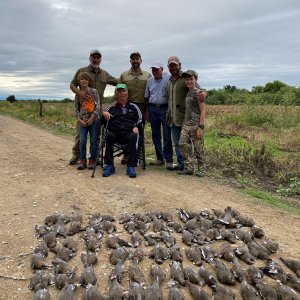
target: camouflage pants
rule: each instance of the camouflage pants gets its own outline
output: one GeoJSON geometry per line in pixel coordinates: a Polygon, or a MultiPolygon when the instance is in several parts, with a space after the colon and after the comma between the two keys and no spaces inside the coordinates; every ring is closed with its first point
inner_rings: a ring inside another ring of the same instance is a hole
{"type": "MultiPolygon", "coordinates": [[[[72,149],[72,159],[76,159],[79,160],[80,156],[80,127],[78,122],[77,121],[76,128],[76,137],[75,135],[74,143],[72,149]]],[[[101,126],[100,126],[98,134],[98,146],[99,144],[101,133],[101,126]]],[[[100,155],[100,146],[98,150],[99,152],[100,155]]],[[[99,155],[98,157],[100,157],[99,155]]]]}
{"type": "Polygon", "coordinates": [[[188,126],[183,124],[181,132],[179,144],[183,155],[185,168],[189,170],[194,172],[194,159],[196,159],[197,163],[197,167],[199,171],[204,171],[204,153],[203,136],[200,140],[197,138],[197,134],[198,126],[188,126]],[[191,151],[189,143],[191,142],[193,147],[192,151],[191,151]]]}

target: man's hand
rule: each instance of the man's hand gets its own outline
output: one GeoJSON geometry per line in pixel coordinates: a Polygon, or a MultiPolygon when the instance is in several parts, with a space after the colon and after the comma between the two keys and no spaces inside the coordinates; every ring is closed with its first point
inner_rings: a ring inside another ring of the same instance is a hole
{"type": "Polygon", "coordinates": [[[202,102],[206,99],[207,95],[207,92],[203,91],[204,90],[199,90],[197,93],[198,100],[202,102]]]}
{"type": "Polygon", "coordinates": [[[139,129],[136,127],[134,127],[133,130],[134,133],[139,134],[139,129]]]}
{"type": "Polygon", "coordinates": [[[83,127],[87,127],[87,126],[86,122],[81,119],[78,120],[79,125],[83,127]]]}
{"type": "Polygon", "coordinates": [[[88,120],[86,123],[86,126],[91,126],[94,120],[94,115],[92,115],[88,120]]]}
{"type": "Polygon", "coordinates": [[[196,136],[197,134],[197,139],[199,139],[200,140],[203,136],[203,129],[199,128],[197,130],[196,136]]]}
{"type": "Polygon", "coordinates": [[[108,121],[109,119],[113,117],[110,113],[106,111],[107,112],[103,112],[103,114],[102,114],[104,118],[108,121]]]}
{"type": "Polygon", "coordinates": [[[88,91],[79,90],[77,95],[82,99],[86,101],[89,99],[90,95],[88,91]]]}

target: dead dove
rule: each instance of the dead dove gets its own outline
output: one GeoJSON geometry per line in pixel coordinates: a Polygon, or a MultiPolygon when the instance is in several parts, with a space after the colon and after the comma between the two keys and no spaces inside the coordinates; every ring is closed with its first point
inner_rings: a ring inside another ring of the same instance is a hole
{"type": "Polygon", "coordinates": [[[253,219],[246,216],[241,215],[237,215],[236,217],[235,215],[235,218],[238,222],[240,225],[248,227],[252,227],[256,224],[255,223],[253,219]]]}
{"type": "Polygon", "coordinates": [[[183,230],[182,233],[182,239],[183,243],[184,243],[189,246],[191,246],[193,243],[194,235],[188,231],[187,230],[183,230]]]}
{"type": "Polygon", "coordinates": [[[221,284],[215,284],[217,285],[213,287],[213,298],[211,299],[218,300],[233,300],[237,299],[236,296],[232,290],[228,288],[221,284]]]}
{"type": "Polygon", "coordinates": [[[146,246],[152,246],[156,245],[159,240],[160,242],[160,237],[155,236],[151,234],[145,234],[143,235],[146,242],[145,243],[146,246]]]}
{"type": "Polygon", "coordinates": [[[47,257],[49,252],[47,245],[45,241],[40,241],[38,245],[34,248],[34,253],[40,253],[38,252],[43,253],[41,254],[45,257],[47,257]]]}
{"type": "Polygon", "coordinates": [[[164,231],[161,231],[160,233],[161,239],[165,244],[167,248],[169,248],[176,244],[176,238],[172,235],[164,231]]]}
{"type": "Polygon", "coordinates": [[[299,300],[300,298],[295,290],[287,286],[282,284],[281,282],[277,282],[276,290],[278,298],[278,299],[287,300],[287,299],[294,300],[299,300]]]}
{"type": "Polygon", "coordinates": [[[137,231],[134,231],[131,235],[131,241],[133,245],[133,247],[138,247],[142,244],[143,238],[141,234],[137,231]]]}
{"type": "Polygon", "coordinates": [[[155,263],[153,263],[150,268],[150,275],[153,281],[156,280],[157,280],[160,286],[163,281],[165,277],[165,275],[161,268],[155,263]]]}
{"type": "Polygon", "coordinates": [[[269,258],[269,253],[267,249],[262,245],[255,242],[256,241],[251,241],[253,242],[248,243],[248,247],[250,254],[257,258],[264,260],[268,260],[269,258]]]}
{"type": "Polygon", "coordinates": [[[129,212],[126,212],[122,214],[119,219],[119,223],[122,224],[129,222],[133,217],[133,215],[128,213],[129,212]]]}
{"type": "Polygon", "coordinates": [[[70,274],[71,275],[61,274],[56,274],[54,278],[54,283],[57,289],[61,290],[63,288],[68,284],[73,284],[74,282],[75,270],[74,273],[70,274]]]}
{"type": "Polygon", "coordinates": [[[172,214],[168,212],[160,212],[160,215],[161,219],[162,219],[166,222],[171,222],[173,219],[172,214]]]}
{"type": "Polygon", "coordinates": [[[167,225],[168,226],[175,230],[175,232],[180,233],[183,231],[183,226],[180,224],[176,222],[168,222],[167,225]]]}
{"type": "Polygon", "coordinates": [[[128,272],[129,278],[131,281],[136,282],[140,284],[145,284],[146,282],[145,277],[139,266],[137,261],[135,261],[129,268],[128,272]]]}
{"type": "Polygon", "coordinates": [[[276,280],[278,280],[283,283],[286,283],[288,279],[287,276],[287,274],[279,264],[272,260],[269,260],[267,264],[263,267],[260,268],[263,272],[264,273],[276,280]]]}
{"type": "Polygon", "coordinates": [[[190,267],[184,267],[183,270],[185,280],[186,280],[192,283],[197,284],[199,283],[199,275],[195,270],[190,267]]]}
{"type": "Polygon", "coordinates": [[[35,225],[36,237],[39,238],[45,236],[50,230],[52,228],[46,225],[35,225]]]}
{"type": "Polygon", "coordinates": [[[108,233],[110,234],[117,230],[116,225],[111,222],[111,221],[106,220],[104,221],[103,221],[102,225],[102,229],[108,233]]]}
{"type": "Polygon", "coordinates": [[[248,246],[245,244],[241,246],[237,248],[236,247],[235,253],[239,258],[248,264],[254,264],[255,262],[255,258],[254,256],[250,254],[248,246]]]}
{"type": "Polygon", "coordinates": [[[111,282],[112,281],[115,279],[117,279],[118,282],[121,283],[123,275],[125,269],[124,260],[120,260],[115,266],[112,270],[109,278],[111,282]]]}
{"type": "Polygon", "coordinates": [[[277,252],[279,247],[278,243],[270,239],[269,239],[265,241],[261,244],[271,253],[275,253],[277,252]]]}
{"type": "Polygon", "coordinates": [[[212,263],[213,259],[218,256],[216,252],[211,248],[208,246],[202,246],[204,247],[200,248],[203,259],[209,263],[212,263]]]}
{"type": "Polygon", "coordinates": [[[214,218],[214,212],[209,210],[206,208],[205,208],[200,211],[200,215],[204,218],[211,220],[215,219],[214,218]]]}
{"type": "Polygon", "coordinates": [[[205,291],[197,286],[188,281],[186,281],[186,286],[187,284],[190,293],[192,297],[192,299],[197,300],[208,300],[212,299],[211,295],[210,295],[205,291]]]}
{"type": "Polygon", "coordinates": [[[247,269],[248,276],[250,280],[251,283],[254,284],[254,285],[259,283],[263,281],[262,280],[264,276],[262,271],[258,268],[252,265],[253,266],[249,266],[248,271],[247,269]]]}
{"type": "Polygon", "coordinates": [[[255,225],[255,227],[254,225],[251,229],[251,231],[254,237],[259,238],[261,238],[265,235],[263,230],[255,225]]]}
{"type": "Polygon", "coordinates": [[[171,300],[184,300],[184,297],[178,285],[178,283],[173,280],[170,280],[168,284],[169,286],[169,292],[168,299],[171,300]]]}
{"type": "Polygon", "coordinates": [[[240,264],[237,258],[235,257],[232,263],[232,265],[231,272],[237,281],[242,282],[243,279],[247,277],[247,275],[245,271],[240,264]]]}
{"type": "Polygon", "coordinates": [[[63,273],[68,275],[69,274],[70,274],[75,271],[74,270],[71,265],[63,260],[59,259],[60,258],[55,258],[52,262],[52,263],[54,266],[54,274],[59,274],[63,273]]]}
{"type": "Polygon", "coordinates": [[[130,281],[129,285],[129,289],[128,293],[129,295],[129,299],[136,300],[141,300],[145,299],[145,289],[144,285],[138,283],[133,281],[130,281]]]}
{"type": "MultiPolygon", "coordinates": [[[[61,246],[56,246],[55,249],[56,257],[61,259],[67,262],[74,256],[77,255],[74,253],[69,249],[65,247],[61,246]]],[[[54,249],[53,247],[52,251],[54,249]]]]}
{"type": "Polygon", "coordinates": [[[123,300],[123,295],[124,291],[123,288],[119,282],[115,277],[111,282],[110,284],[109,291],[109,299],[112,300],[123,300]]]}
{"type": "Polygon", "coordinates": [[[45,288],[41,288],[43,289],[39,289],[34,293],[33,300],[50,300],[50,295],[49,291],[45,288]]]}
{"type": "Polygon", "coordinates": [[[94,285],[88,284],[86,288],[83,292],[82,296],[82,300],[105,300],[106,298],[102,295],[98,286],[94,285]]]}
{"type": "Polygon", "coordinates": [[[128,250],[124,247],[120,247],[120,248],[112,250],[110,254],[109,259],[111,263],[111,264],[116,265],[120,260],[125,261],[126,258],[128,258],[129,254],[128,250]]]}
{"type": "Polygon", "coordinates": [[[241,295],[243,299],[244,300],[260,300],[261,298],[259,295],[258,291],[251,285],[247,282],[245,278],[241,281],[240,288],[241,295]]]}
{"type": "Polygon", "coordinates": [[[85,267],[89,266],[93,266],[94,265],[98,262],[98,258],[96,254],[93,252],[85,252],[85,251],[81,253],[81,260],[82,262],[85,267]]]}
{"type": "Polygon", "coordinates": [[[66,237],[68,232],[68,231],[66,227],[64,222],[62,221],[58,221],[57,223],[52,226],[52,230],[56,235],[57,236],[66,237]]]}
{"type": "Polygon", "coordinates": [[[153,220],[153,231],[156,233],[161,231],[164,227],[164,222],[161,220],[155,217],[153,220]]]}
{"type": "Polygon", "coordinates": [[[217,279],[222,283],[228,284],[231,285],[235,285],[236,281],[235,278],[228,268],[225,265],[225,264],[218,259],[214,259],[213,263],[215,267],[217,279]]]}
{"type": "Polygon", "coordinates": [[[125,230],[130,234],[134,233],[136,228],[136,224],[135,221],[131,220],[131,221],[126,222],[124,225],[125,230]]]}
{"type": "Polygon", "coordinates": [[[185,281],[184,276],[182,264],[178,262],[174,261],[173,261],[170,267],[170,278],[176,281],[182,285],[183,286],[185,285],[185,281]]]}
{"type": "Polygon", "coordinates": [[[44,240],[46,243],[48,248],[50,248],[50,249],[55,247],[57,243],[57,241],[56,236],[54,232],[50,232],[44,236],[44,240]]]}
{"type": "Polygon", "coordinates": [[[272,300],[277,299],[277,293],[275,289],[270,285],[264,282],[259,282],[261,283],[256,284],[256,288],[257,288],[260,295],[263,299],[268,300],[272,300]]]}
{"type": "Polygon", "coordinates": [[[67,233],[68,236],[72,236],[78,233],[81,229],[81,222],[76,221],[72,221],[68,230],[67,233]]]}
{"type": "Polygon", "coordinates": [[[160,244],[156,244],[150,252],[148,256],[153,259],[154,259],[156,263],[161,264],[163,263],[163,260],[170,258],[170,254],[168,250],[168,249],[161,247],[161,245],[160,244]]]}
{"type": "Polygon", "coordinates": [[[232,248],[231,248],[229,244],[225,244],[221,249],[220,254],[219,252],[220,257],[226,260],[226,261],[233,262],[234,258],[236,257],[232,248]]]}
{"type": "Polygon", "coordinates": [[[295,260],[291,259],[285,259],[282,257],[280,257],[280,260],[291,270],[300,278],[300,261],[295,260]]]}
{"type": "Polygon", "coordinates": [[[143,236],[147,231],[149,227],[149,223],[144,223],[144,222],[139,220],[135,220],[136,228],[143,236]]]}
{"type": "Polygon", "coordinates": [[[159,284],[157,279],[156,278],[153,282],[153,283],[149,288],[146,293],[145,300],[162,300],[163,298],[162,291],[159,284]]]}
{"type": "Polygon", "coordinates": [[[48,285],[51,283],[50,276],[42,270],[37,270],[35,274],[33,274],[31,278],[29,283],[28,288],[35,291],[39,289],[47,289],[48,285]]]}
{"type": "Polygon", "coordinates": [[[248,231],[245,230],[240,228],[241,229],[237,229],[235,233],[237,239],[242,241],[247,244],[251,242],[253,239],[253,234],[248,232],[248,231]]]}
{"type": "Polygon", "coordinates": [[[197,229],[196,230],[192,230],[191,233],[192,233],[194,237],[192,241],[197,244],[200,245],[204,245],[207,239],[207,237],[201,230],[197,229]]]}
{"type": "Polygon", "coordinates": [[[295,290],[299,292],[300,294],[300,279],[295,276],[294,274],[288,273],[287,272],[287,277],[288,279],[287,284],[295,290]]]}
{"type": "Polygon", "coordinates": [[[76,286],[73,284],[67,284],[62,290],[60,295],[59,300],[75,300],[75,294],[76,286]]]}
{"type": "Polygon", "coordinates": [[[39,270],[37,269],[51,268],[51,266],[47,265],[45,262],[45,258],[43,254],[44,253],[39,252],[37,253],[33,253],[31,259],[31,268],[34,269],[39,270]]]}
{"type": "Polygon", "coordinates": [[[181,262],[183,261],[183,257],[181,251],[180,252],[180,247],[179,245],[175,245],[170,248],[170,258],[175,261],[181,262]]]}
{"type": "Polygon", "coordinates": [[[139,263],[144,259],[145,255],[143,248],[139,247],[130,255],[130,259],[135,262],[139,263]]]}
{"type": "Polygon", "coordinates": [[[107,245],[110,249],[111,248],[115,249],[121,246],[127,247],[131,247],[133,246],[131,242],[125,240],[117,236],[115,236],[109,235],[107,239],[107,245]]]}
{"type": "Polygon", "coordinates": [[[202,265],[199,269],[199,283],[201,286],[205,286],[203,285],[207,284],[211,287],[215,286],[217,282],[217,280],[209,270],[208,270],[203,266],[202,265]]]}
{"type": "Polygon", "coordinates": [[[83,272],[80,277],[80,284],[85,287],[89,284],[95,285],[97,282],[97,278],[95,274],[94,270],[92,266],[87,266],[83,271],[83,272]]]}
{"type": "Polygon", "coordinates": [[[78,249],[78,245],[77,241],[76,241],[72,238],[68,236],[63,242],[63,246],[71,250],[72,253],[76,253],[78,249]]]}
{"type": "Polygon", "coordinates": [[[180,208],[178,211],[179,217],[182,222],[185,223],[190,219],[190,215],[183,209],[180,208]]]}
{"type": "Polygon", "coordinates": [[[186,228],[184,229],[190,232],[192,232],[194,230],[200,229],[200,224],[199,226],[198,219],[196,218],[192,218],[194,219],[189,220],[186,222],[184,227],[186,228]]]}
{"type": "Polygon", "coordinates": [[[99,251],[100,247],[100,240],[98,238],[94,237],[90,237],[85,240],[86,247],[88,251],[96,252],[99,251]]]}
{"type": "Polygon", "coordinates": [[[201,266],[203,262],[202,261],[202,256],[201,251],[199,247],[195,245],[192,245],[192,246],[188,248],[185,250],[186,256],[191,262],[197,266],[201,266]]]}

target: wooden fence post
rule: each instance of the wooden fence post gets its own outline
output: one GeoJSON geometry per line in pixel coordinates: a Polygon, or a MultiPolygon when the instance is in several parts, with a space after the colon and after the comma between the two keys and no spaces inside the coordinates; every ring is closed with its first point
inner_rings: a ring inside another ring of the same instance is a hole
{"type": "Polygon", "coordinates": [[[39,106],[39,116],[42,117],[43,115],[43,104],[41,100],[39,99],[38,98],[39,106]]]}

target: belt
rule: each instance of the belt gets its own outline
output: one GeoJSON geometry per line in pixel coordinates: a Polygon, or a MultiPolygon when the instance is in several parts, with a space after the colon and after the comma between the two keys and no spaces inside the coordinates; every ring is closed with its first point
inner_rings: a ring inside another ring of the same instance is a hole
{"type": "Polygon", "coordinates": [[[152,103],[148,103],[149,106],[152,106],[158,108],[164,108],[168,107],[168,104],[167,103],[161,104],[152,103]]]}

